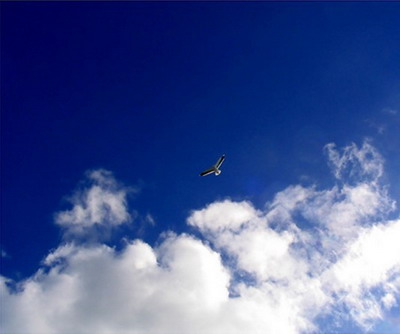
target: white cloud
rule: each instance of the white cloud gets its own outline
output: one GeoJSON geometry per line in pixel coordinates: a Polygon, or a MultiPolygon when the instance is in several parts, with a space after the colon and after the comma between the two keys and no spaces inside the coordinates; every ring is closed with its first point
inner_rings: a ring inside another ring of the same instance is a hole
{"type": "Polygon", "coordinates": [[[383,174],[383,164],[384,162],[382,157],[379,153],[368,141],[364,141],[363,146],[359,149],[355,143],[353,143],[343,148],[342,153],[335,149],[335,144],[331,143],[326,145],[325,149],[334,174],[337,179],[344,179],[348,182],[353,180],[362,181],[376,182],[383,174]]]}
{"type": "Polygon", "coordinates": [[[227,200],[213,203],[201,210],[193,211],[188,220],[188,224],[198,227],[198,228],[213,231],[219,231],[227,228],[237,230],[245,223],[257,216],[257,212],[250,203],[244,201],[238,203],[227,200]]]}
{"type": "Polygon", "coordinates": [[[150,214],[148,214],[150,213],[146,214],[145,218],[144,218],[146,222],[148,222],[151,226],[155,226],[156,225],[156,221],[154,217],[150,214]]]}
{"type": "Polygon", "coordinates": [[[382,317],[382,308],[389,308],[395,305],[394,293],[398,292],[400,288],[400,281],[395,279],[400,277],[400,219],[382,224],[378,224],[371,227],[361,229],[358,238],[353,242],[349,244],[347,251],[341,259],[330,267],[323,275],[321,279],[326,285],[326,290],[341,296],[341,300],[347,305],[355,320],[362,326],[367,329],[371,327],[376,319],[382,317]],[[385,296],[381,298],[371,292],[373,288],[379,288],[385,296]]]}
{"type": "Polygon", "coordinates": [[[299,208],[306,218],[311,220],[326,228],[334,235],[345,238],[354,236],[357,232],[360,225],[367,225],[373,223],[375,219],[379,218],[395,208],[395,202],[389,198],[386,189],[366,182],[351,186],[346,184],[340,187],[336,186],[328,190],[316,192],[310,197],[308,201],[302,202],[299,208]]]}
{"type": "Polygon", "coordinates": [[[95,227],[109,228],[131,222],[132,218],[127,207],[127,193],[133,189],[122,186],[116,181],[111,172],[104,170],[95,170],[86,174],[91,188],[77,191],[70,199],[71,204],[73,205],[72,209],[57,213],[55,217],[55,222],[64,228],[67,235],[79,235],[93,233],[95,227]]]}
{"type": "MultiPolygon", "coordinates": [[[[228,200],[211,203],[204,208],[192,211],[186,222],[203,234],[204,240],[185,234],[166,233],[157,246],[151,246],[140,240],[131,240],[120,250],[98,243],[82,244],[64,243],[47,255],[42,266],[34,276],[18,283],[16,289],[9,288],[13,283],[2,276],[0,280],[0,297],[4,305],[0,325],[3,333],[160,333],[253,333],[296,334],[318,331],[318,318],[330,314],[336,315],[338,323],[348,316],[362,328],[367,330],[389,310],[397,305],[400,295],[400,220],[388,220],[384,218],[396,207],[380,180],[383,170],[383,159],[368,142],[359,148],[353,144],[339,152],[332,146],[327,147],[334,174],[339,182],[331,188],[319,190],[315,187],[291,186],[276,194],[263,210],[257,209],[248,201],[236,202],[228,200]]],[[[95,224],[115,226],[129,221],[125,188],[118,184],[109,172],[100,171],[89,174],[94,184],[74,197],[72,210],[56,215],[58,223],[75,232],[76,226],[83,230],[95,224]]]]}
{"type": "Polygon", "coordinates": [[[400,219],[383,224],[375,225],[370,228],[365,228],[361,230],[358,237],[350,246],[345,256],[339,262],[334,264],[330,270],[341,288],[358,293],[360,289],[367,287],[372,287],[382,281],[386,281],[390,278],[391,270],[396,272],[400,270],[400,263],[399,259],[400,255],[400,219]]]}
{"type": "Polygon", "coordinates": [[[379,152],[367,141],[359,148],[353,143],[345,147],[340,151],[336,149],[334,144],[329,144],[325,146],[332,172],[340,183],[328,189],[318,190],[314,187],[305,188],[299,185],[291,186],[277,194],[268,207],[268,218],[273,221],[289,222],[293,221],[292,216],[299,215],[325,229],[336,238],[350,238],[356,235],[360,225],[370,225],[395,209],[395,201],[389,197],[386,187],[381,184],[380,180],[383,173],[384,160],[379,152]]]}
{"type": "Polygon", "coordinates": [[[267,208],[267,217],[269,221],[279,222],[282,224],[292,221],[292,215],[304,201],[306,201],[315,196],[316,192],[314,187],[308,188],[298,185],[294,186],[290,186],[275,195],[274,199],[272,203],[268,203],[267,208]]]}
{"type": "Polygon", "coordinates": [[[387,293],[382,297],[381,301],[385,308],[388,309],[392,308],[393,307],[397,304],[395,296],[391,293],[387,293]]]}
{"type": "Polygon", "coordinates": [[[22,293],[10,294],[2,284],[1,301],[7,305],[2,320],[2,330],[6,333],[124,333],[145,333],[160,331],[196,332],[196,324],[200,329],[208,315],[218,314],[221,305],[228,300],[229,275],[221,263],[220,256],[198,240],[185,235],[178,236],[170,235],[156,250],[139,240],[130,243],[119,253],[113,249],[104,245],[86,247],[69,244],[56,249],[43,261],[50,266],[50,272],[40,271],[33,277],[21,283],[22,293]]]}

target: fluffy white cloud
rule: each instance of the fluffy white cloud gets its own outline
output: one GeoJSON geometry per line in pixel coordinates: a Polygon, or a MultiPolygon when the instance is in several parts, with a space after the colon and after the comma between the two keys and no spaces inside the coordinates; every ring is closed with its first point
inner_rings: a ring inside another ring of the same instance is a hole
{"type": "MultiPolygon", "coordinates": [[[[263,210],[257,209],[249,202],[218,201],[190,213],[187,223],[203,234],[203,239],[184,234],[165,233],[161,242],[156,246],[149,245],[140,240],[131,240],[120,250],[98,243],[82,244],[64,243],[47,255],[42,266],[34,276],[16,284],[1,276],[0,283],[0,297],[3,303],[1,328],[4,333],[194,333],[253,333],[296,334],[318,331],[318,318],[333,313],[339,322],[348,315],[363,329],[368,329],[400,300],[400,220],[388,220],[384,218],[396,207],[380,180],[383,170],[383,159],[368,142],[360,148],[353,144],[339,152],[331,145],[326,147],[338,184],[329,189],[319,189],[315,187],[291,186],[276,194],[263,210]]],[[[107,171],[96,171],[89,174],[92,182],[89,188],[74,197],[72,210],[57,214],[57,223],[66,227],[66,233],[85,231],[96,224],[115,226],[130,220],[126,203],[126,189],[117,183],[107,171]]]]}
{"type": "Polygon", "coordinates": [[[77,191],[70,199],[71,204],[73,205],[72,209],[60,212],[55,217],[55,222],[64,228],[67,235],[80,235],[93,232],[96,227],[108,228],[130,222],[132,218],[128,211],[126,198],[128,193],[133,188],[127,188],[122,186],[116,181],[111,172],[104,170],[95,170],[87,173],[87,178],[90,184],[90,188],[77,191]]]}
{"type": "Polygon", "coordinates": [[[396,220],[381,224],[374,225],[370,228],[365,228],[361,230],[357,239],[349,246],[348,250],[341,260],[333,265],[330,271],[334,276],[340,288],[358,293],[363,288],[373,287],[383,281],[387,281],[391,275],[391,271],[398,272],[400,268],[399,256],[400,252],[400,220],[396,220]]]}
{"type": "Polygon", "coordinates": [[[222,303],[228,300],[228,290],[229,276],[222,264],[219,255],[199,241],[185,235],[179,236],[170,235],[158,249],[153,249],[148,245],[138,240],[130,243],[120,252],[104,245],[85,247],[70,244],[62,246],[50,254],[44,261],[50,271],[41,270],[33,277],[21,283],[22,293],[9,294],[2,285],[2,300],[7,306],[4,313],[2,326],[4,333],[148,333],[158,329],[187,332],[196,323],[200,326],[208,313],[212,314],[218,311],[222,303]]]}
{"type": "Polygon", "coordinates": [[[224,201],[212,203],[205,208],[200,210],[193,211],[188,220],[188,224],[195,226],[203,230],[216,231],[220,231],[226,228],[237,230],[245,223],[257,217],[257,212],[251,204],[245,201],[238,203],[227,200],[224,201]]]}
{"type": "Polygon", "coordinates": [[[327,229],[333,234],[344,238],[353,236],[357,233],[360,225],[367,225],[373,223],[375,219],[379,219],[395,208],[395,202],[388,197],[386,189],[380,187],[369,183],[360,183],[354,186],[344,185],[340,187],[336,186],[331,189],[316,192],[305,201],[300,204],[298,208],[307,219],[315,222],[327,229]]]}
{"type": "Polygon", "coordinates": [[[104,245],[92,246],[88,248],[68,244],[57,249],[44,260],[50,271],[41,270],[33,277],[19,284],[19,293],[10,293],[2,284],[1,297],[6,306],[2,322],[2,331],[17,333],[154,333],[158,332],[175,333],[242,333],[246,331],[253,333],[271,332],[278,333],[297,333],[299,328],[312,328],[297,300],[309,287],[300,287],[303,292],[291,294],[275,289],[274,284],[267,283],[259,287],[241,285],[238,289],[241,297],[229,298],[230,273],[221,262],[220,255],[198,240],[186,235],[169,235],[157,249],[139,241],[130,242],[120,253],[104,245]]]}
{"type": "Polygon", "coordinates": [[[357,239],[349,245],[348,249],[344,256],[322,275],[321,280],[325,282],[327,291],[339,295],[341,300],[345,303],[354,319],[362,326],[367,329],[371,328],[375,320],[382,317],[382,308],[392,308],[396,303],[394,294],[398,294],[400,287],[400,219],[382,224],[375,225],[370,228],[362,228],[357,239]],[[384,297],[380,298],[371,291],[375,288],[379,288],[384,297]]]}

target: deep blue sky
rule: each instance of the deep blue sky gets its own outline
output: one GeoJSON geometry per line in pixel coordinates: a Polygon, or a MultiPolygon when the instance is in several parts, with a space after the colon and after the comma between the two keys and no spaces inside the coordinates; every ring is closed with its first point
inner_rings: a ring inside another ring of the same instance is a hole
{"type": "Polygon", "coordinates": [[[332,141],[341,146],[352,141],[359,143],[368,135],[387,161],[386,170],[393,196],[400,198],[398,172],[399,168],[400,127],[390,111],[400,108],[400,3],[241,3],[222,3],[51,2],[10,3],[1,2],[1,247],[10,256],[2,259],[1,274],[15,278],[32,274],[45,254],[60,242],[60,231],[53,223],[53,212],[68,208],[64,198],[71,194],[87,169],[102,168],[111,170],[123,183],[141,188],[140,194],[131,197],[131,204],[142,216],[150,212],[157,221],[156,227],[148,227],[141,237],[153,243],[162,230],[183,231],[189,211],[221,198],[250,199],[260,207],[278,191],[292,183],[307,182],[332,183],[322,150],[324,145],[332,141]],[[227,156],[222,175],[218,177],[199,178],[198,173],[213,163],[224,152],[227,156]],[[378,126],[385,126],[383,133],[379,133],[378,126]]]}

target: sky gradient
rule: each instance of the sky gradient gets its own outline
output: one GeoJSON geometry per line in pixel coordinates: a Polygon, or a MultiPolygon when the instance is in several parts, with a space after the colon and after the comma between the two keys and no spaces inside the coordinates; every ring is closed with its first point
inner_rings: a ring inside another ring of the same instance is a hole
{"type": "Polygon", "coordinates": [[[175,333],[193,327],[200,333],[250,332],[301,333],[358,333],[393,334],[399,332],[400,264],[395,236],[399,236],[400,159],[400,3],[230,2],[117,2],[1,2],[1,293],[5,300],[0,325],[4,332],[24,333],[23,323],[41,333],[100,333],[149,332],[164,329],[175,333]],[[222,153],[227,155],[220,176],[201,177],[197,174],[214,163],[222,153]],[[93,302],[110,299],[117,311],[106,318],[107,308],[95,308],[93,302]],[[91,282],[106,271],[110,274],[91,289],[91,282]],[[47,303],[56,313],[40,312],[47,303]],[[115,299],[99,291],[109,288],[115,299]],[[202,263],[205,270],[190,276],[202,263]],[[139,293],[148,289],[152,297],[139,293]]]}

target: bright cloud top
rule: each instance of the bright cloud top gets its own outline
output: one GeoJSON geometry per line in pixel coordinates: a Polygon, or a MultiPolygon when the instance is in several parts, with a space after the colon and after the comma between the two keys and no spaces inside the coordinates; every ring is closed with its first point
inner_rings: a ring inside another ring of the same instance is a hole
{"type": "Polygon", "coordinates": [[[212,203],[203,209],[194,211],[188,219],[188,224],[190,225],[197,226],[200,230],[220,231],[226,228],[237,230],[245,223],[253,219],[257,216],[257,212],[250,203],[244,202],[236,203],[226,199],[225,201],[212,203]]]}
{"type": "MultiPolygon", "coordinates": [[[[1,327],[3,332],[22,333],[216,333],[255,333],[296,334],[317,331],[320,319],[333,313],[339,323],[348,316],[361,328],[368,330],[400,301],[400,220],[387,220],[386,216],[394,210],[395,204],[380,181],[383,171],[383,159],[369,143],[365,143],[359,148],[353,144],[338,152],[332,144],[326,147],[334,175],[341,181],[330,189],[293,185],[276,194],[263,210],[256,209],[249,201],[237,202],[227,200],[211,203],[202,209],[192,211],[187,221],[203,235],[202,239],[186,234],[176,235],[172,231],[163,235],[158,246],[153,247],[140,240],[131,240],[119,251],[102,243],[86,244],[64,243],[48,254],[36,275],[18,283],[16,290],[9,287],[14,283],[3,277],[0,292],[4,307],[1,327]]],[[[125,191],[107,171],[97,171],[90,174],[94,184],[73,201],[73,209],[57,215],[56,222],[69,230],[99,224],[117,225],[129,220],[125,191]]]]}

